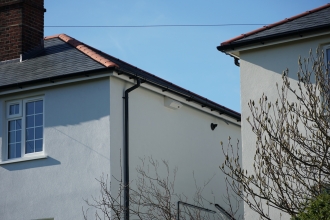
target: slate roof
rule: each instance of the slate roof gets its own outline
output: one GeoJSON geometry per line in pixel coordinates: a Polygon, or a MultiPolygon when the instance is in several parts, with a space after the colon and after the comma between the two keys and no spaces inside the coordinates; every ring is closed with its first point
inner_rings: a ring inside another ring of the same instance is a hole
{"type": "Polygon", "coordinates": [[[0,62],[0,91],[16,88],[15,89],[24,87],[30,84],[43,83],[50,83],[57,80],[69,77],[84,77],[96,73],[109,73],[109,69],[115,69],[118,73],[127,75],[132,78],[139,78],[144,82],[151,84],[162,89],[163,92],[170,91],[184,98],[188,101],[199,103],[203,107],[208,108],[212,111],[219,112],[219,114],[224,114],[239,121],[241,120],[241,115],[237,112],[218,104],[187,90],[167,81],[116,58],[76,40],[64,34],[60,34],[45,38],[44,45],[44,50],[40,53],[19,63],[19,59],[5,62],[0,62]]]}
{"type": "Polygon", "coordinates": [[[246,33],[221,43],[221,45],[217,47],[219,51],[223,51],[227,49],[234,49],[232,48],[243,46],[254,43],[261,42],[268,40],[277,39],[282,37],[295,36],[303,36],[306,32],[325,30],[330,31],[330,3],[323,6],[283,20],[270,25],[265,26],[256,30],[246,33]]]}
{"type": "Polygon", "coordinates": [[[98,62],[93,60],[70,45],[57,38],[45,40],[45,48],[43,52],[32,59],[28,59],[22,62],[17,61],[15,62],[11,62],[0,64],[0,89],[3,87],[13,85],[19,85],[25,82],[33,81],[48,78],[53,78],[57,76],[98,69],[105,68],[104,66],[98,62]]]}

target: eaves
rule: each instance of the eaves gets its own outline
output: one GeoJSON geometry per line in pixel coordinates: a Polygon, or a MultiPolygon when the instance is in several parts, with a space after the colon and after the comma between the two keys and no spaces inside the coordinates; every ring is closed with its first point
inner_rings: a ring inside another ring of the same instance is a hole
{"type": "Polygon", "coordinates": [[[224,44],[217,47],[218,50],[225,53],[228,53],[235,57],[239,57],[238,51],[241,51],[249,49],[253,49],[267,46],[281,43],[299,40],[323,35],[330,34],[330,24],[326,24],[328,25],[323,25],[315,27],[286,32],[272,35],[269,35],[264,37],[260,37],[248,40],[241,40],[238,42],[233,41],[227,44],[224,44]]]}

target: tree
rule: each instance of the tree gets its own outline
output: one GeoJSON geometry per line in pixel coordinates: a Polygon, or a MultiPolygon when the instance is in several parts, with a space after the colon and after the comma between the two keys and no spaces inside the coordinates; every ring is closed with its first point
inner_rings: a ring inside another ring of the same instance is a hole
{"type": "MultiPolygon", "coordinates": [[[[103,176],[98,180],[101,188],[101,193],[99,197],[93,197],[92,200],[85,200],[88,206],[96,209],[95,216],[96,219],[122,219],[125,207],[122,204],[123,192],[125,187],[129,187],[130,191],[130,203],[129,212],[133,219],[149,220],[156,219],[172,220],[177,219],[178,211],[178,201],[182,201],[179,214],[181,219],[192,219],[199,220],[218,219],[221,214],[204,208],[206,204],[214,205],[214,202],[206,200],[203,196],[203,191],[212,178],[206,181],[203,186],[198,186],[195,179],[196,188],[195,195],[189,200],[187,196],[181,193],[177,193],[175,189],[175,181],[178,168],[171,170],[168,162],[164,160],[160,162],[150,157],[141,159],[141,165],[136,168],[137,178],[128,186],[124,186],[122,178],[115,179],[119,185],[119,189],[116,194],[111,189],[111,184],[108,183],[108,179],[103,176]],[[190,200],[193,204],[187,204],[190,200]],[[165,171],[166,172],[160,172],[160,170],[165,171]]],[[[84,211],[84,219],[87,220],[87,211],[84,211]]]]}
{"type": "Polygon", "coordinates": [[[259,214],[262,219],[270,219],[268,207],[273,207],[292,216],[296,215],[304,209],[306,202],[316,198],[330,183],[330,155],[329,151],[330,145],[330,85],[328,65],[324,64],[324,53],[318,49],[314,55],[311,50],[309,58],[298,60],[299,69],[296,82],[288,77],[288,69],[282,73],[282,86],[276,85],[279,99],[272,101],[267,99],[267,95],[263,94],[258,102],[250,100],[248,104],[251,112],[251,118],[246,118],[256,136],[256,144],[254,149],[255,153],[253,167],[253,171],[244,169],[239,162],[238,146],[233,147],[229,141],[229,150],[226,150],[222,144],[223,151],[226,156],[226,160],[220,168],[227,176],[234,180],[230,185],[236,195],[240,198],[253,210],[259,214]]]}

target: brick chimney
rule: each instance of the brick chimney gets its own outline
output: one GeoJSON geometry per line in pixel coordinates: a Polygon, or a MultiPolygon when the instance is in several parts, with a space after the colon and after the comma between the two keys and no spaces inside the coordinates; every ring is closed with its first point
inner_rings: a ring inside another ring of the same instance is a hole
{"type": "Polygon", "coordinates": [[[14,59],[18,58],[22,58],[22,54],[33,51],[43,48],[44,26],[44,12],[46,11],[44,8],[44,0],[0,0],[0,62],[14,59]]]}

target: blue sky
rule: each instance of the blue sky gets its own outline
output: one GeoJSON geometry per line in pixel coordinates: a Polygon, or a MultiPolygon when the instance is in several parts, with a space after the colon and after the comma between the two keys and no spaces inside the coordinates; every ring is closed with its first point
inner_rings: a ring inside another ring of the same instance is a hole
{"type": "Polygon", "coordinates": [[[318,0],[279,0],[275,1],[259,0],[240,1],[236,0],[197,0],[193,1],[183,0],[133,0],[120,1],[106,0],[45,0],[45,7],[47,11],[45,15],[45,36],[60,33],[64,33],[96,48],[149,72],[236,111],[240,112],[240,85],[239,68],[235,66],[232,58],[220,52],[216,48],[220,43],[241,34],[258,28],[263,25],[245,26],[196,27],[165,27],[143,28],[98,28],[50,27],[46,26],[105,25],[124,25],[193,24],[270,24],[320,6],[325,5],[328,1],[318,0]]]}

